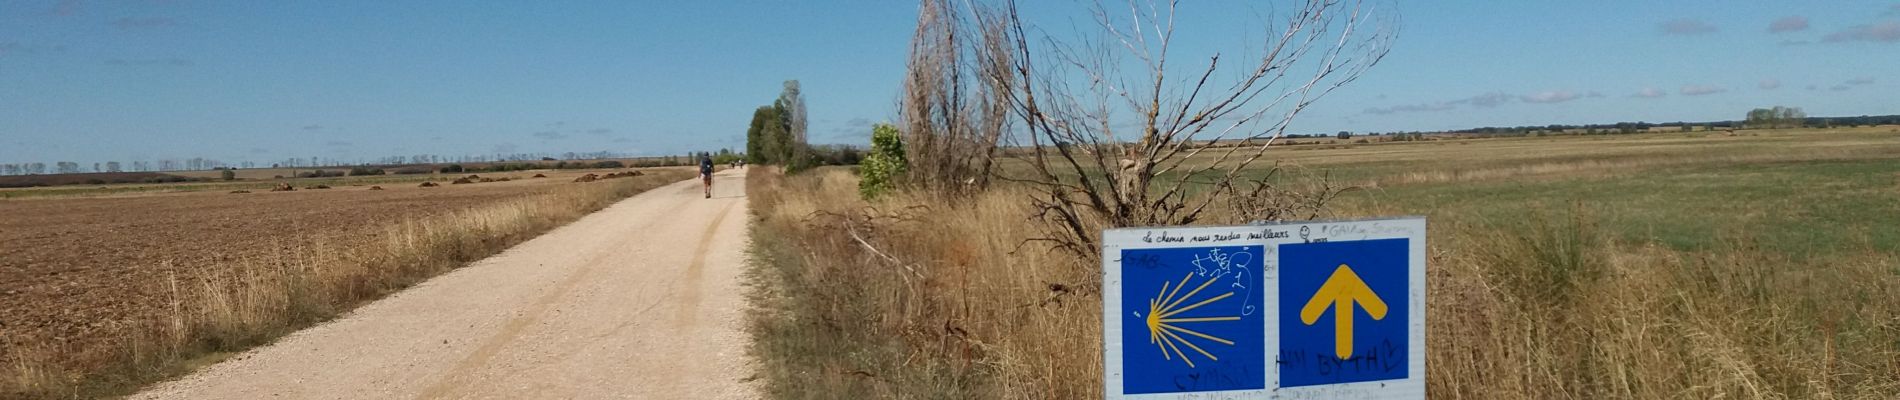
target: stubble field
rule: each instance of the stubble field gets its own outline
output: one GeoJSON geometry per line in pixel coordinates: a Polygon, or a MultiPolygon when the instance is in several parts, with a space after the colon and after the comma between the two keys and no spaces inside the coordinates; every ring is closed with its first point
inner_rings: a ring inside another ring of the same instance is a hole
{"type": "Polygon", "coordinates": [[[242,348],[351,307],[468,258],[478,257],[627,195],[687,177],[686,169],[648,169],[643,176],[577,184],[573,178],[586,173],[604,174],[621,170],[516,171],[482,176],[510,180],[452,185],[452,176],[426,176],[397,184],[385,179],[292,180],[298,191],[233,193],[229,186],[182,183],[134,191],[107,190],[0,200],[0,328],[0,365],[8,372],[0,381],[0,398],[15,395],[59,397],[116,393],[189,367],[177,363],[242,348]],[[311,304],[266,304],[258,296],[311,304]],[[433,179],[439,186],[419,187],[419,181],[433,179]]]}

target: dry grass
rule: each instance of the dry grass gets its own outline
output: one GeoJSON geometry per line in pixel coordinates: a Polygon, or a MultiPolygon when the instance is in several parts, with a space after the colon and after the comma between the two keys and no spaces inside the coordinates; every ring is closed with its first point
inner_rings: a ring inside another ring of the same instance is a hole
{"type": "Polygon", "coordinates": [[[1500,223],[1434,222],[1428,301],[1428,391],[1438,398],[1569,399],[1622,398],[1835,398],[1886,399],[1900,393],[1900,258],[1862,242],[1859,251],[1800,262],[1761,248],[1746,232],[1725,232],[1721,248],[1703,252],[1681,252],[1654,245],[1617,242],[1594,222],[1589,209],[1550,211],[1533,220],[1500,223]]]}
{"type": "Polygon", "coordinates": [[[780,398],[1098,398],[1099,363],[1099,299],[1089,292],[1099,286],[1099,274],[1071,258],[1022,241],[1033,234],[1020,193],[997,192],[981,195],[969,206],[947,207],[927,199],[901,196],[869,205],[856,197],[856,179],[843,169],[823,169],[789,178],[757,169],[750,174],[748,191],[759,221],[753,225],[753,261],[755,353],[763,360],[768,392],[780,398]]]}
{"type": "Polygon", "coordinates": [[[270,257],[240,260],[237,268],[204,268],[192,276],[174,276],[166,282],[156,282],[170,293],[169,315],[146,319],[126,331],[134,333],[98,348],[74,349],[51,343],[36,347],[6,349],[13,355],[0,378],[0,398],[84,398],[125,394],[143,384],[178,375],[250,347],[266,343],[289,332],[328,319],[364,303],[496,252],[639,192],[686,178],[686,170],[663,170],[641,177],[600,183],[562,185],[539,194],[448,214],[397,221],[369,243],[319,243],[281,249],[270,257]],[[112,351],[119,355],[104,368],[86,368],[61,362],[62,353],[112,351]]]}
{"type": "MultiPolygon", "coordinates": [[[[1739,218],[1699,235],[1712,237],[1710,248],[1684,249],[1620,235],[1622,227],[1602,225],[1607,211],[1554,198],[1548,203],[1486,203],[1530,218],[1502,218],[1478,211],[1433,212],[1429,265],[1427,379],[1433,397],[1465,399],[1734,398],[1890,399],[1900,395],[1900,247],[1862,235],[1834,251],[1797,256],[1763,245],[1764,231],[1784,228],[1739,218]]],[[[755,311],[751,323],[769,392],[779,398],[1090,398],[1101,397],[1100,270],[1027,240],[1039,234],[1022,194],[1004,187],[959,205],[904,194],[867,203],[855,197],[855,179],[845,170],[822,170],[785,178],[759,169],[752,176],[755,311]]],[[[1856,135],[1817,141],[1812,132],[1769,133],[1717,149],[1683,143],[1720,138],[1641,136],[1528,153],[1503,151],[1516,141],[1411,148],[1358,154],[1367,178],[1408,180],[1394,185],[1448,185],[1471,179],[1501,181],[1604,178],[1588,171],[1655,174],[1686,163],[1729,165],[1788,161],[1893,159],[1896,137],[1856,135]],[[1402,178],[1410,165],[1468,168],[1474,161],[1511,172],[1440,179],[1402,178]],[[1420,152],[1435,150],[1474,158],[1433,160],[1420,152]]],[[[1333,210],[1331,217],[1385,215],[1406,211],[1376,203],[1333,210]]],[[[1725,208],[1715,205],[1681,207],[1717,220],[1725,208]]],[[[1664,190],[1644,196],[1684,196],[1664,190]]]]}

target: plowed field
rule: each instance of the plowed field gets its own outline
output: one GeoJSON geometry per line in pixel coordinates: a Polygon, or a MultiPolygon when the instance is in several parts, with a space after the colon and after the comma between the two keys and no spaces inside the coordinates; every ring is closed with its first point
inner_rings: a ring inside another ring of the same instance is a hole
{"type": "Polygon", "coordinates": [[[277,192],[229,193],[223,190],[141,195],[0,200],[0,346],[0,362],[11,362],[16,351],[27,349],[79,358],[64,361],[85,364],[88,359],[102,359],[106,341],[118,340],[138,326],[166,316],[173,302],[172,287],[190,288],[208,277],[257,260],[296,252],[284,250],[312,247],[375,243],[393,221],[466,209],[533,194],[562,185],[574,185],[572,176],[591,171],[526,171],[483,176],[515,178],[511,181],[420,188],[414,183],[382,183],[383,190],[370,190],[368,185],[277,192]],[[549,178],[527,179],[538,172],[549,174],[549,178]]]}

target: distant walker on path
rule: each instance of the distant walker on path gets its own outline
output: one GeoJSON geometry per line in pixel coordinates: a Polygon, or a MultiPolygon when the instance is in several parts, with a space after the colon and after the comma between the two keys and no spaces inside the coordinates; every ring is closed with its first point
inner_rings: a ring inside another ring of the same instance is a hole
{"type": "Polygon", "coordinates": [[[710,190],[713,180],[714,164],[710,157],[703,154],[700,158],[699,167],[705,193],[705,198],[710,199],[710,190]]]}

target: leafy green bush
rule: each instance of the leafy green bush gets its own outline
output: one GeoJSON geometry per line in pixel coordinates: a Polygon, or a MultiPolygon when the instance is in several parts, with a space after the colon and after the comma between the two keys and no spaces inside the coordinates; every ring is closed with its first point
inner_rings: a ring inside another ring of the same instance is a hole
{"type": "Polygon", "coordinates": [[[807,164],[812,166],[831,165],[857,165],[862,163],[862,149],[850,145],[835,144],[831,145],[821,145],[809,147],[807,153],[808,157],[807,164]]]}
{"type": "Polygon", "coordinates": [[[862,197],[869,199],[895,188],[897,179],[905,174],[909,167],[901,137],[895,127],[889,124],[877,124],[873,129],[871,140],[872,146],[870,153],[862,159],[859,170],[861,175],[859,190],[862,197]]]}
{"type": "Polygon", "coordinates": [[[381,168],[361,167],[353,167],[349,172],[349,176],[378,175],[384,175],[385,171],[381,168]]]}
{"type": "Polygon", "coordinates": [[[457,173],[464,172],[464,167],[459,164],[450,164],[452,165],[445,166],[440,169],[440,172],[445,173],[457,173]]]}
{"type": "Polygon", "coordinates": [[[593,168],[605,169],[614,168],[623,168],[627,167],[622,163],[623,162],[610,160],[608,161],[603,161],[597,162],[593,164],[593,168]]]}

